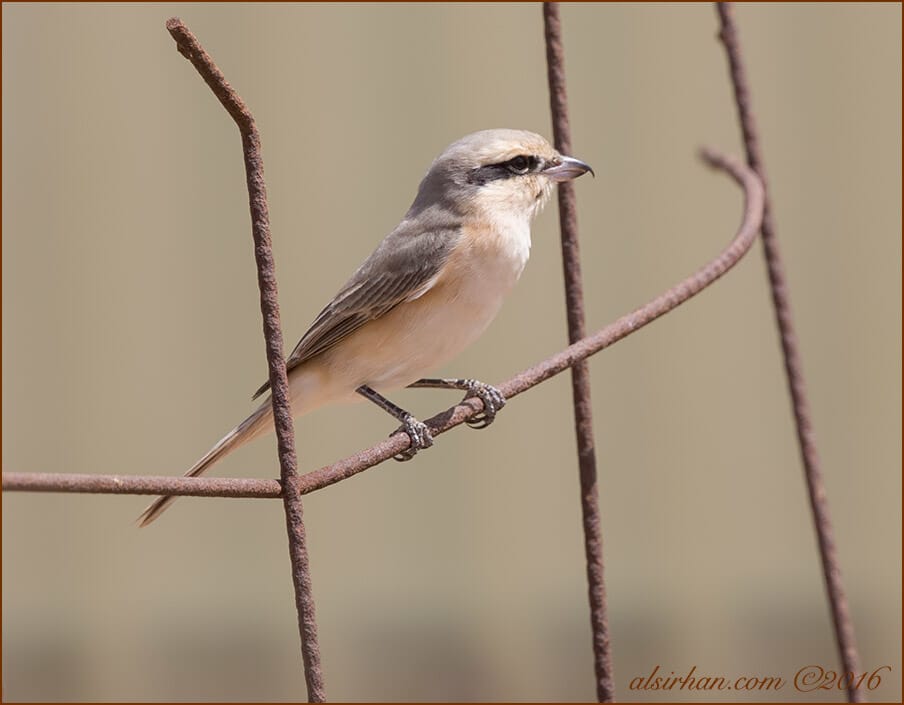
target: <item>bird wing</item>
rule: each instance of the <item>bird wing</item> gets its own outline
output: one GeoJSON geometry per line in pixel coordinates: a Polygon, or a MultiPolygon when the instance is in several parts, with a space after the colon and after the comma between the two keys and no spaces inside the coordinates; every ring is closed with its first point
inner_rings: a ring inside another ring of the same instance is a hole
{"type": "MultiPolygon", "coordinates": [[[[426,230],[404,220],[376,249],[346,283],[328,305],[320,312],[287,359],[287,372],[297,366],[332,347],[367,323],[384,315],[400,304],[420,297],[431,288],[459,237],[459,228],[446,224],[426,230]]],[[[271,386],[268,380],[253,394],[255,400],[271,386]]]]}

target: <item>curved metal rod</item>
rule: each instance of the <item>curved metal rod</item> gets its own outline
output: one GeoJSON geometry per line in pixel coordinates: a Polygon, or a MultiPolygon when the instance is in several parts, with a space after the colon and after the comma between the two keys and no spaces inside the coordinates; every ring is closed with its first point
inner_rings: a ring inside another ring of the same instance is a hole
{"type": "MultiPolygon", "coordinates": [[[[711,150],[702,150],[702,157],[706,163],[729,174],[743,189],[745,198],[743,219],[735,237],[715,258],[694,273],[652,300],[596,332],[496,386],[509,400],[619,341],[680,305],[721,277],[738,262],[751,247],[759,231],[763,211],[764,193],[760,180],[750,168],[735,159],[711,150]]],[[[162,494],[196,496],[251,497],[281,497],[280,484],[274,480],[223,478],[152,477],[26,473],[2,473],[2,491],[77,492],[123,494],[162,494]]],[[[389,459],[407,447],[409,440],[406,434],[395,435],[344,459],[298,477],[297,489],[300,494],[306,494],[339,482],[389,459]]],[[[482,401],[472,397],[426,420],[434,435],[446,432],[482,410],[482,401]]]]}

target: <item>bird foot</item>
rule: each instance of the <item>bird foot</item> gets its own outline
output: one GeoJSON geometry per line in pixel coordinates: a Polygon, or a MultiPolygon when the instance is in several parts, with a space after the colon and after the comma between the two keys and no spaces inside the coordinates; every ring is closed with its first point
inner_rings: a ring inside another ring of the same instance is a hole
{"type": "Polygon", "coordinates": [[[411,460],[420,450],[428,448],[432,446],[434,441],[431,433],[426,424],[409,415],[403,421],[402,425],[390,435],[394,435],[401,431],[406,433],[410,439],[410,446],[393,457],[395,460],[401,462],[411,460]]]}
{"type": "Polygon", "coordinates": [[[471,428],[476,429],[483,429],[490,425],[495,419],[497,412],[505,406],[506,400],[503,394],[495,387],[477,380],[464,380],[468,392],[464,398],[478,397],[484,403],[484,409],[464,422],[471,428]]]}

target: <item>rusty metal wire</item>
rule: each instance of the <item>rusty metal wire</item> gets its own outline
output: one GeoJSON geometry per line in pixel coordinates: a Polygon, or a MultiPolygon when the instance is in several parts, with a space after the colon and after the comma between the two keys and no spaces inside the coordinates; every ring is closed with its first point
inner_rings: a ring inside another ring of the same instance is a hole
{"type": "Polygon", "coordinates": [[[271,245],[268,208],[259,133],[249,110],[187,27],[177,18],[171,18],[165,25],[176,42],[179,52],[191,62],[239,127],[243,147],[262,315],[275,427],[279,454],[281,483],[288,491],[283,493],[289,548],[305,675],[309,701],[320,702],[325,700],[312,591],[300,493],[296,490],[297,482],[293,419],[290,408],[286,367],[283,356],[283,339],[280,322],[275,269],[271,245]]]}
{"type": "MultiPolygon", "coordinates": [[[[711,166],[726,172],[743,188],[745,200],[742,222],[734,238],[717,256],[691,275],[647,303],[610,324],[496,386],[509,400],[619,341],[680,305],[711,284],[733,267],[750,248],[760,228],[763,203],[763,192],[758,178],[752,170],[735,159],[711,150],[704,150],[702,157],[711,166]]],[[[236,497],[240,495],[233,484],[237,480],[230,478],[147,477],[17,473],[2,473],[2,491],[114,492],[109,488],[114,484],[116,494],[158,494],[236,497]],[[164,483],[151,486],[151,481],[164,483]]],[[[372,446],[337,462],[300,476],[295,489],[302,495],[330,486],[386,461],[409,446],[409,437],[404,434],[396,434],[372,446]]],[[[436,436],[459,425],[483,409],[479,398],[469,398],[424,421],[436,436]]],[[[250,480],[243,480],[242,489],[257,496],[273,497],[274,480],[250,480]]]]}
{"type": "MultiPolygon", "coordinates": [[[[761,234],[776,321],[779,333],[798,440],[815,528],[837,646],[842,664],[842,673],[856,673],[860,671],[859,657],[836,549],[824,481],[814,435],[801,358],[797,343],[788,287],[771,212],[765,168],[763,163],[737,31],[734,21],[732,3],[715,3],[720,25],[719,37],[725,47],[748,164],[759,176],[766,193],[761,234]]],[[[850,702],[863,701],[862,691],[854,687],[851,678],[847,696],[850,702]]]]}
{"type": "Polygon", "coordinates": [[[186,483],[184,476],[143,476],[41,473],[19,473],[11,472],[2,474],[2,491],[59,492],[76,493],[147,495],[248,498],[279,498],[283,495],[281,481],[247,478],[198,478],[197,482],[186,483]]]}
{"type": "MultiPolygon", "coordinates": [[[[191,61],[240,128],[243,144],[264,327],[282,479],[152,477],[23,473],[2,473],[2,491],[81,492],[116,494],[151,494],[283,499],[309,701],[321,702],[325,697],[322,678],[300,496],[339,482],[393,457],[410,444],[407,434],[397,434],[357,454],[298,477],[278,307],[259,136],[250,112],[185,25],[175,17],[166,23],[181,53],[191,61]]],[[[735,238],[719,255],[686,279],[642,306],[591,335],[585,336],[573,189],[560,187],[560,211],[570,346],[497,386],[510,399],[571,367],[572,371],[586,554],[598,699],[607,702],[614,698],[605,607],[602,552],[587,358],[638,330],[694,296],[733,267],[750,248],[760,227],[764,202],[763,188],[754,172],[737,161],[713,151],[703,151],[703,158],[709,165],[727,172],[743,187],[745,199],[744,217],[735,238]]],[[[557,6],[543,4],[555,144],[563,153],[571,150],[565,98],[563,54],[557,6]]],[[[435,435],[448,431],[481,411],[483,403],[477,398],[465,400],[425,421],[435,435]]]]}
{"type": "MultiPolygon", "coordinates": [[[[583,360],[573,366],[571,371],[575,434],[577,448],[585,558],[597,697],[599,702],[613,702],[615,695],[607,612],[600,505],[592,414],[589,363],[583,360]]],[[[569,343],[573,343],[586,336],[584,301],[579,246],[575,189],[571,182],[564,182],[558,186],[558,198],[569,343]]],[[[568,115],[564,51],[558,3],[543,2],[543,10],[550,103],[555,147],[561,154],[572,155],[570,124],[568,115]]]]}
{"type": "MultiPolygon", "coordinates": [[[[749,168],[714,152],[703,153],[709,165],[725,170],[743,186],[746,200],[744,218],[735,239],[711,262],[655,299],[590,336],[586,336],[573,186],[567,183],[559,186],[559,205],[570,346],[497,386],[510,399],[571,367],[587,569],[598,699],[603,703],[614,699],[603,574],[602,544],[587,358],[655,320],[708,286],[740,260],[761,231],[776,318],[837,645],[845,674],[859,672],[859,658],[839,565],[792,316],[788,288],[765,187],[766,179],[731,3],[715,3],[720,22],[720,38],[726,51],[749,168]]],[[[238,126],[242,137],[266,347],[282,479],[152,477],[34,473],[2,473],[2,491],[77,492],[112,494],[150,494],[283,499],[308,696],[315,703],[325,699],[300,496],[348,478],[393,457],[409,445],[409,437],[400,433],[352,456],[298,477],[279,315],[259,133],[250,112],[186,26],[176,17],[166,23],[180,53],[191,61],[238,126]]],[[[543,12],[555,147],[565,154],[571,151],[560,18],[557,4],[543,3],[543,12]]],[[[448,431],[482,410],[482,401],[471,398],[426,420],[434,435],[448,431]]],[[[847,690],[850,702],[863,701],[862,693],[852,686],[847,690]]]]}

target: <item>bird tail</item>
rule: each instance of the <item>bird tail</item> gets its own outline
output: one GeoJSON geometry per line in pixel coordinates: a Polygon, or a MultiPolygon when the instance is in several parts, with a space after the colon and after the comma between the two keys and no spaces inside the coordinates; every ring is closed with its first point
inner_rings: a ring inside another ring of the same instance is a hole
{"type": "MultiPolygon", "coordinates": [[[[185,473],[185,477],[196,477],[202,474],[223,457],[272,428],[272,405],[269,397],[258,409],[219,441],[185,473]]],[[[176,496],[161,496],[145,509],[138,519],[138,523],[140,527],[146,526],[158,518],[177,498],[176,496]]]]}

